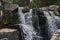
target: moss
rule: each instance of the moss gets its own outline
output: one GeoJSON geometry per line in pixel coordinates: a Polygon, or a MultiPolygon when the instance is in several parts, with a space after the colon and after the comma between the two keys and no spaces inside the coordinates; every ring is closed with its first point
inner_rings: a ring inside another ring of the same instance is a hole
{"type": "Polygon", "coordinates": [[[60,6],[60,0],[56,2],[55,5],[56,5],[60,6]]]}
{"type": "Polygon", "coordinates": [[[8,20],[3,20],[3,24],[8,24],[9,23],[8,20]]]}

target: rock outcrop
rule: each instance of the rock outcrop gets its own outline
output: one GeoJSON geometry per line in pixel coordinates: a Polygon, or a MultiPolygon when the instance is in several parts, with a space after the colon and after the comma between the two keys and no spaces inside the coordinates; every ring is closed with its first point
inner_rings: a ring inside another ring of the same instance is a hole
{"type": "Polygon", "coordinates": [[[59,6],[55,5],[50,5],[50,6],[38,8],[41,10],[45,11],[50,10],[54,11],[58,10],[59,6]]]}
{"type": "Polygon", "coordinates": [[[19,7],[19,5],[15,4],[4,4],[4,10],[8,10],[12,11],[19,7]]]}
{"type": "Polygon", "coordinates": [[[59,6],[55,5],[51,5],[47,8],[50,10],[58,10],[59,6]]]}
{"type": "Polygon", "coordinates": [[[48,11],[48,7],[42,7],[38,9],[42,10],[40,11],[48,11]]]}
{"type": "Polygon", "coordinates": [[[19,34],[17,30],[16,29],[12,29],[4,28],[5,29],[0,29],[0,40],[19,40],[18,34],[19,34]]]}
{"type": "Polygon", "coordinates": [[[50,5],[48,8],[48,9],[53,11],[57,14],[55,15],[59,15],[58,10],[59,10],[59,6],[55,5],[50,5]]]}
{"type": "Polygon", "coordinates": [[[59,15],[58,10],[59,12],[59,6],[55,5],[50,5],[50,6],[38,8],[42,11],[54,11],[56,15],[59,15]]]}
{"type": "Polygon", "coordinates": [[[52,40],[60,40],[60,29],[56,30],[51,39],[52,40]]]}

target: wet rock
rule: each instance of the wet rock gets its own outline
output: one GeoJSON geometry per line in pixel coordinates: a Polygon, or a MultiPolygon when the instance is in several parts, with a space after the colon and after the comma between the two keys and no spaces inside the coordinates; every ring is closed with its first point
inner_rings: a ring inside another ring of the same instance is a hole
{"type": "Polygon", "coordinates": [[[19,33],[16,29],[12,29],[4,28],[5,29],[0,29],[0,40],[19,40],[19,36],[18,38],[19,33]]]}
{"type": "Polygon", "coordinates": [[[39,8],[41,11],[47,11],[48,9],[48,7],[43,7],[39,8]]]}
{"type": "Polygon", "coordinates": [[[56,10],[54,11],[58,10],[59,6],[55,5],[50,5],[49,8],[49,10],[54,10],[52,11],[56,10]]]}
{"type": "Polygon", "coordinates": [[[23,13],[29,12],[29,7],[27,6],[25,7],[24,7],[23,11],[22,9],[23,13]]]}
{"type": "Polygon", "coordinates": [[[46,11],[50,10],[51,12],[51,10],[54,11],[58,10],[59,8],[59,6],[55,5],[50,5],[50,6],[38,8],[41,9],[39,10],[46,11]]]}
{"type": "Polygon", "coordinates": [[[19,5],[15,4],[4,4],[4,10],[8,10],[12,11],[19,7],[19,5]]]}
{"type": "Polygon", "coordinates": [[[52,40],[60,40],[60,29],[56,30],[51,39],[52,40]]]}
{"type": "Polygon", "coordinates": [[[59,6],[55,5],[51,5],[47,8],[51,11],[54,11],[56,15],[59,15],[58,10],[59,12],[59,6]]]}

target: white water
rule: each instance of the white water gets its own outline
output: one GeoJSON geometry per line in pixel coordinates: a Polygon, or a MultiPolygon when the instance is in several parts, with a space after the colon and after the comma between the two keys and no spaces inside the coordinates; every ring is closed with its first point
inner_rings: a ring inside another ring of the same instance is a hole
{"type": "Polygon", "coordinates": [[[32,15],[32,9],[30,9],[30,13],[29,11],[25,16],[27,17],[25,18],[26,20],[25,19],[26,23],[27,24],[31,26],[32,26],[32,19],[31,21],[32,15]]]}
{"type": "Polygon", "coordinates": [[[17,8],[20,10],[18,12],[19,18],[21,22],[20,24],[16,24],[16,25],[20,25],[20,28],[22,28],[23,32],[25,35],[23,35],[25,40],[41,40],[38,38],[40,38],[36,33],[36,32],[32,25],[32,19],[31,21],[32,15],[32,8],[28,14],[27,18],[25,20],[25,16],[21,10],[22,9],[17,8]],[[36,38],[38,39],[33,39],[36,38]]]}
{"type": "Polygon", "coordinates": [[[58,29],[56,22],[57,22],[54,14],[53,15],[53,11],[47,11],[49,12],[45,11],[44,12],[45,17],[46,16],[49,27],[48,25],[48,36],[52,36],[54,32],[58,29]],[[50,14],[49,15],[49,13],[50,13],[50,14]]]}
{"type": "Polygon", "coordinates": [[[19,8],[18,12],[19,18],[19,19],[21,22],[21,24],[25,24],[25,19],[24,15],[22,11],[23,10],[19,8]]]}
{"type": "Polygon", "coordinates": [[[33,0],[30,0],[31,3],[33,0]]]}

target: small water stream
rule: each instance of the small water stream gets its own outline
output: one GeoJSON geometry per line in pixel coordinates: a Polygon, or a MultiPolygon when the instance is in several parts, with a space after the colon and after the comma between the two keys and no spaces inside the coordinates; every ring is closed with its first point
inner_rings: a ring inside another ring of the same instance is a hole
{"type": "Polygon", "coordinates": [[[35,33],[37,33],[32,25],[32,19],[31,21],[32,15],[32,8],[30,11],[27,15],[27,18],[25,18],[25,16],[22,11],[23,10],[19,9],[19,13],[18,11],[20,21],[21,23],[17,25],[20,25],[20,27],[23,31],[24,35],[23,36],[25,40],[40,40],[40,37],[35,33]]]}
{"type": "Polygon", "coordinates": [[[51,37],[58,28],[57,23],[57,19],[56,21],[55,16],[53,12],[54,11],[50,11],[46,12],[48,11],[44,11],[44,15],[46,16],[48,24],[48,36],[50,36],[51,37]]]}
{"type": "Polygon", "coordinates": [[[48,39],[45,38],[49,38],[49,40],[50,40],[51,37],[55,31],[59,28],[60,25],[59,24],[60,24],[59,20],[60,21],[60,18],[58,16],[54,15],[54,12],[53,11],[44,11],[42,13],[45,14],[42,16],[39,13],[37,14],[36,9],[33,14],[33,9],[30,9],[30,11],[25,13],[22,12],[22,9],[18,8],[18,18],[19,18],[19,24],[15,24],[15,25],[19,25],[20,29],[22,30],[22,40],[48,40],[48,39]],[[45,23],[45,24],[42,24],[42,23],[40,24],[40,22],[42,22],[45,23]],[[45,19],[44,18],[46,17],[46,22],[45,22],[45,19]],[[36,23],[33,25],[33,23],[36,23]],[[44,26],[46,29],[44,29],[44,26]],[[43,33],[42,35],[41,33],[43,33]],[[44,36],[44,35],[46,35],[44,36]],[[40,16],[40,17],[39,16],[40,16]],[[43,20],[42,20],[43,19],[43,20]],[[33,21],[32,20],[33,20],[33,21]],[[47,24],[46,23],[47,23],[47,24]],[[46,24],[46,25],[45,24],[46,24]],[[47,33],[47,34],[46,34],[47,33]],[[50,38],[49,37],[50,37],[50,38]]]}

